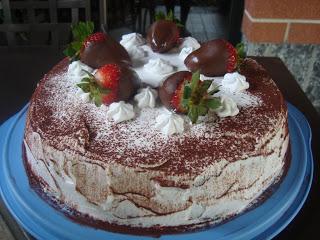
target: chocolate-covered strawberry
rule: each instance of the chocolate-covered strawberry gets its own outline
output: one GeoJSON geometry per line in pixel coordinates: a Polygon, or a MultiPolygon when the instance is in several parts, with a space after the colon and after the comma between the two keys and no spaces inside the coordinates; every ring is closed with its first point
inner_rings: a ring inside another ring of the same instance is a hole
{"type": "Polygon", "coordinates": [[[192,71],[200,70],[200,73],[209,76],[219,76],[223,75],[228,72],[232,72],[236,70],[242,62],[244,57],[244,48],[242,44],[237,45],[237,48],[233,47],[230,43],[225,40],[221,39],[215,39],[202,44],[201,47],[188,55],[184,62],[188,69],[192,71]]]}
{"type": "Polygon", "coordinates": [[[178,27],[182,26],[174,17],[172,12],[171,10],[167,16],[160,12],[156,14],[156,20],[149,28],[147,34],[147,41],[150,46],[154,52],[158,52],[160,53],[167,52],[178,44],[180,40],[180,28],[178,27]]]}
{"type": "Polygon", "coordinates": [[[221,106],[220,98],[212,96],[220,90],[214,89],[208,93],[208,90],[212,82],[211,80],[207,80],[201,81],[199,71],[193,73],[186,71],[181,71],[173,74],[166,79],[163,83],[159,89],[159,96],[162,103],[169,109],[171,109],[179,113],[186,113],[192,122],[192,123],[196,123],[199,116],[203,116],[207,114],[210,109],[215,109],[221,106]]]}
{"type": "Polygon", "coordinates": [[[163,83],[160,87],[159,90],[159,97],[163,105],[169,109],[173,109],[177,111],[178,112],[185,112],[185,111],[181,103],[180,105],[178,101],[175,100],[181,97],[180,94],[182,93],[182,89],[181,89],[185,84],[190,82],[192,77],[192,73],[188,71],[179,71],[169,76],[163,83]]]}
{"type": "Polygon", "coordinates": [[[114,102],[123,100],[124,101],[129,100],[136,92],[139,87],[140,89],[140,80],[134,71],[127,67],[114,64],[106,64],[97,70],[94,75],[88,72],[88,77],[83,78],[81,82],[76,85],[86,93],[90,93],[89,97],[98,107],[102,104],[108,105],[114,102]]]}
{"type": "Polygon", "coordinates": [[[89,22],[80,22],[80,23],[72,27],[74,41],[70,43],[64,53],[72,59],[80,59],[84,63],[89,66],[96,69],[110,63],[115,63],[121,65],[130,65],[131,63],[130,57],[124,47],[108,35],[101,32],[93,33],[93,23],[89,22]]]}
{"type": "Polygon", "coordinates": [[[131,61],[129,56],[127,52],[123,46],[109,36],[103,33],[95,33],[87,38],[83,46],[84,46],[80,52],[80,60],[84,63],[93,68],[98,68],[106,64],[112,63],[116,63],[120,65],[131,65],[131,61]],[[104,41],[90,41],[95,38],[95,34],[96,35],[104,36],[104,41]]]}

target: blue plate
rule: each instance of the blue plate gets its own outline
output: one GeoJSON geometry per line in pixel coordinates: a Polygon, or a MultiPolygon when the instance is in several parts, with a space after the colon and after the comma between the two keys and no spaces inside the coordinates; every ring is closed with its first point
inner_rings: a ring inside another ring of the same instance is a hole
{"type": "MultiPolygon", "coordinates": [[[[307,121],[303,115],[294,107],[288,103],[289,115],[289,129],[291,142],[292,156],[292,160],[287,174],[277,190],[261,205],[247,212],[224,224],[211,228],[197,232],[171,235],[162,235],[160,239],[172,239],[176,240],[181,239],[185,240],[190,239],[214,239],[218,240],[229,239],[271,239],[288,225],[296,215],[305,201],[310,189],[313,176],[313,163],[311,149],[311,131],[307,121]]],[[[22,110],[3,124],[0,129],[0,147],[1,151],[0,162],[0,192],[3,199],[10,212],[21,225],[36,238],[41,239],[98,239],[149,239],[149,237],[134,236],[109,232],[78,224],[70,220],[61,213],[52,208],[35,193],[29,186],[22,159],[22,146],[27,106],[25,106],[22,110]]]]}

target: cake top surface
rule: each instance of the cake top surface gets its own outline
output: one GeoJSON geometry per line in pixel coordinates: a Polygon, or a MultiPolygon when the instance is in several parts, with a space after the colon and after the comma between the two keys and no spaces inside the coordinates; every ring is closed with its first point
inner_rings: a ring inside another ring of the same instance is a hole
{"type": "MultiPolygon", "coordinates": [[[[29,120],[33,130],[41,135],[45,142],[56,149],[63,150],[68,149],[98,163],[116,163],[126,166],[152,170],[163,171],[169,174],[192,173],[202,172],[211,162],[223,160],[233,161],[258,154],[255,146],[265,144],[264,136],[271,133],[286,113],[284,100],[280,92],[265,70],[256,61],[246,58],[240,70],[250,84],[250,88],[240,94],[230,95],[237,103],[240,110],[239,114],[233,117],[219,118],[211,114],[201,118],[198,124],[190,124],[184,115],[184,133],[167,136],[155,128],[156,118],[166,111],[158,100],[155,108],[146,108],[140,109],[133,103],[136,117],[132,120],[116,124],[107,117],[108,106],[97,107],[92,103],[85,103],[77,94],[76,80],[68,75],[69,59],[64,59],[47,74],[39,84],[32,98],[29,113],[29,120]]],[[[183,61],[175,54],[157,54],[152,52],[148,46],[142,46],[149,56],[133,62],[133,67],[144,82],[154,88],[161,82],[161,78],[142,67],[151,60],[158,61],[162,59],[172,63],[175,71],[184,70],[183,61]]],[[[222,81],[220,76],[212,80],[218,84],[222,81]]]]}

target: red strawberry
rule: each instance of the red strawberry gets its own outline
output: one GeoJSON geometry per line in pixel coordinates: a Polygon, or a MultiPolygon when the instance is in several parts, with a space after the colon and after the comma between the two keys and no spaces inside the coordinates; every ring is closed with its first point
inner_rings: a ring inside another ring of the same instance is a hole
{"type": "Polygon", "coordinates": [[[118,98],[116,92],[111,92],[107,94],[103,94],[102,96],[102,100],[101,100],[103,104],[108,105],[109,105],[114,102],[116,102],[118,98]]]}
{"type": "Polygon", "coordinates": [[[155,16],[156,21],[152,24],[148,30],[147,35],[147,41],[150,46],[154,52],[160,52],[160,53],[168,51],[179,44],[180,40],[180,31],[182,26],[179,20],[174,17],[173,11],[171,11],[166,15],[160,11],[155,16]]]}
{"type": "Polygon", "coordinates": [[[107,38],[105,34],[101,32],[98,32],[94,33],[90,35],[85,39],[83,43],[83,47],[85,48],[89,46],[89,44],[101,42],[105,41],[107,38]]]}
{"type": "Polygon", "coordinates": [[[187,113],[189,118],[191,119],[192,123],[196,122],[199,116],[206,115],[209,109],[215,109],[220,106],[220,99],[212,96],[214,94],[219,90],[215,89],[212,91],[208,92],[208,89],[213,81],[208,80],[202,81],[200,79],[200,75],[199,70],[193,74],[187,71],[181,71],[173,74],[167,78],[159,89],[159,96],[161,101],[167,108],[172,109],[180,113],[187,113]]]}
{"type": "Polygon", "coordinates": [[[227,63],[227,67],[226,65],[227,72],[234,72],[237,67],[237,61],[238,57],[237,50],[233,45],[226,41],[224,40],[220,40],[223,41],[226,47],[228,54],[227,63]]]}
{"type": "Polygon", "coordinates": [[[110,37],[102,33],[97,33],[88,37],[88,38],[84,43],[82,51],[80,53],[80,60],[84,63],[88,65],[93,68],[99,68],[107,64],[114,63],[121,65],[130,65],[131,63],[130,57],[124,47],[119,43],[110,37]]]}
{"type": "Polygon", "coordinates": [[[116,64],[107,64],[102,67],[98,69],[94,76],[95,76],[97,82],[101,87],[109,89],[114,89],[116,90],[118,88],[121,71],[119,66],[116,64]]]}
{"type": "Polygon", "coordinates": [[[95,74],[88,73],[88,77],[84,78],[77,86],[81,88],[84,92],[89,93],[90,98],[98,107],[102,104],[108,105],[113,102],[122,100],[126,101],[135,94],[137,90],[140,86],[140,80],[137,76],[134,71],[126,67],[115,64],[106,64],[97,70],[95,74]]]}
{"type": "Polygon", "coordinates": [[[159,52],[161,53],[169,51],[169,50],[178,45],[178,42],[180,38],[180,31],[177,25],[173,21],[167,20],[158,20],[151,25],[147,33],[147,41],[148,43],[151,47],[154,52],[159,52]]]}
{"type": "Polygon", "coordinates": [[[232,72],[236,70],[242,62],[244,55],[244,46],[241,44],[234,48],[230,43],[225,40],[221,39],[216,39],[203,43],[200,48],[188,55],[184,62],[190,71],[200,70],[200,73],[209,76],[219,76],[223,75],[228,72],[232,72]]]}
{"type": "Polygon", "coordinates": [[[124,65],[131,65],[131,61],[129,55],[123,46],[115,40],[105,34],[101,32],[93,33],[94,27],[92,22],[79,22],[78,24],[72,27],[72,31],[74,39],[72,43],[68,45],[64,52],[71,60],[80,60],[87,65],[93,68],[98,69],[106,64],[113,63],[124,65]]]}
{"type": "Polygon", "coordinates": [[[102,88],[110,90],[110,92],[102,95],[102,103],[108,105],[114,102],[118,99],[118,90],[121,72],[120,67],[116,64],[107,64],[102,67],[98,69],[94,76],[97,83],[102,88]]]}
{"type": "Polygon", "coordinates": [[[186,83],[190,82],[192,75],[192,73],[188,71],[179,71],[169,76],[163,83],[159,89],[159,96],[161,101],[167,108],[176,110],[178,112],[184,112],[187,110],[182,107],[181,100],[183,95],[184,87],[186,83]]]}
{"type": "Polygon", "coordinates": [[[173,109],[174,109],[178,112],[183,113],[187,112],[187,109],[183,106],[182,101],[184,93],[184,88],[188,82],[189,83],[191,80],[191,74],[190,77],[185,78],[180,81],[172,97],[170,102],[173,109]]]}

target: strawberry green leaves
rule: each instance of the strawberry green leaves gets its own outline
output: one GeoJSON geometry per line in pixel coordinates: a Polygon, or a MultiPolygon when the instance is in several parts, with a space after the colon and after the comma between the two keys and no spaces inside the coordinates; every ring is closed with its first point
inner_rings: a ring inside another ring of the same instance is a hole
{"type": "Polygon", "coordinates": [[[212,81],[208,80],[200,81],[200,72],[196,71],[192,76],[191,82],[187,83],[184,87],[183,97],[182,102],[183,107],[187,110],[187,114],[190,119],[192,123],[196,123],[199,117],[199,116],[203,116],[207,114],[210,109],[218,109],[221,105],[220,98],[212,96],[219,91],[218,86],[212,90],[208,92],[208,90],[211,85],[212,81]]]}
{"type": "Polygon", "coordinates": [[[94,75],[91,74],[91,73],[84,70],[88,75],[88,77],[83,78],[80,83],[77,84],[77,85],[83,92],[88,93],[89,93],[89,98],[94,102],[97,107],[101,106],[102,102],[102,99],[103,95],[106,95],[110,93],[111,92],[109,89],[103,88],[97,84],[94,75]]]}
{"type": "Polygon", "coordinates": [[[211,98],[213,99],[208,99],[206,100],[206,104],[208,107],[208,108],[212,109],[216,109],[220,107],[221,106],[221,102],[219,98],[211,98]]]}
{"type": "Polygon", "coordinates": [[[200,72],[199,70],[197,71],[196,72],[192,74],[191,83],[190,87],[192,88],[190,89],[196,90],[197,86],[198,87],[200,79],[200,72]]]}
{"type": "Polygon", "coordinates": [[[165,20],[166,18],[166,14],[165,16],[164,12],[160,11],[155,14],[155,19],[156,21],[161,20],[165,20]]]}
{"type": "Polygon", "coordinates": [[[78,24],[74,25],[71,26],[73,38],[73,42],[70,43],[64,51],[64,54],[69,57],[70,57],[71,60],[78,60],[79,58],[80,51],[82,47],[83,43],[88,36],[93,33],[94,29],[94,25],[93,22],[88,21],[90,22],[79,22],[78,24]]]}
{"type": "Polygon", "coordinates": [[[87,22],[79,22],[78,24],[74,25],[72,25],[72,33],[75,41],[78,41],[83,42],[89,35],[93,33],[94,27],[94,26],[93,22],[89,21],[87,22]]]}
{"type": "Polygon", "coordinates": [[[188,100],[191,96],[192,92],[192,88],[188,85],[185,85],[184,90],[183,99],[184,99],[188,100]]]}
{"type": "Polygon", "coordinates": [[[175,18],[172,10],[171,9],[167,15],[166,15],[161,11],[157,12],[155,16],[155,20],[157,21],[158,20],[166,20],[171,21],[175,23],[176,23],[177,27],[184,27],[183,23],[182,25],[179,19],[175,18]]]}
{"type": "Polygon", "coordinates": [[[237,57],[237,67],[240,68],[238,67],[242,64],[243,60],[246,56],[245,47],[243,43],[239,43],[236,45],[237,57]]]}
{"type": "Polygon", "coordinates": [[[210,95],[214,95],[214,94],[219,92],[219,86],[218,85],[216,86],[207,93],[210,95]]]}
{"type": "Polygon", "coordinates": [[[245,47],[243,43],[239,43],[236,45],[237,55],[241,58],[245,58],[246,56],[245,47]]]}

